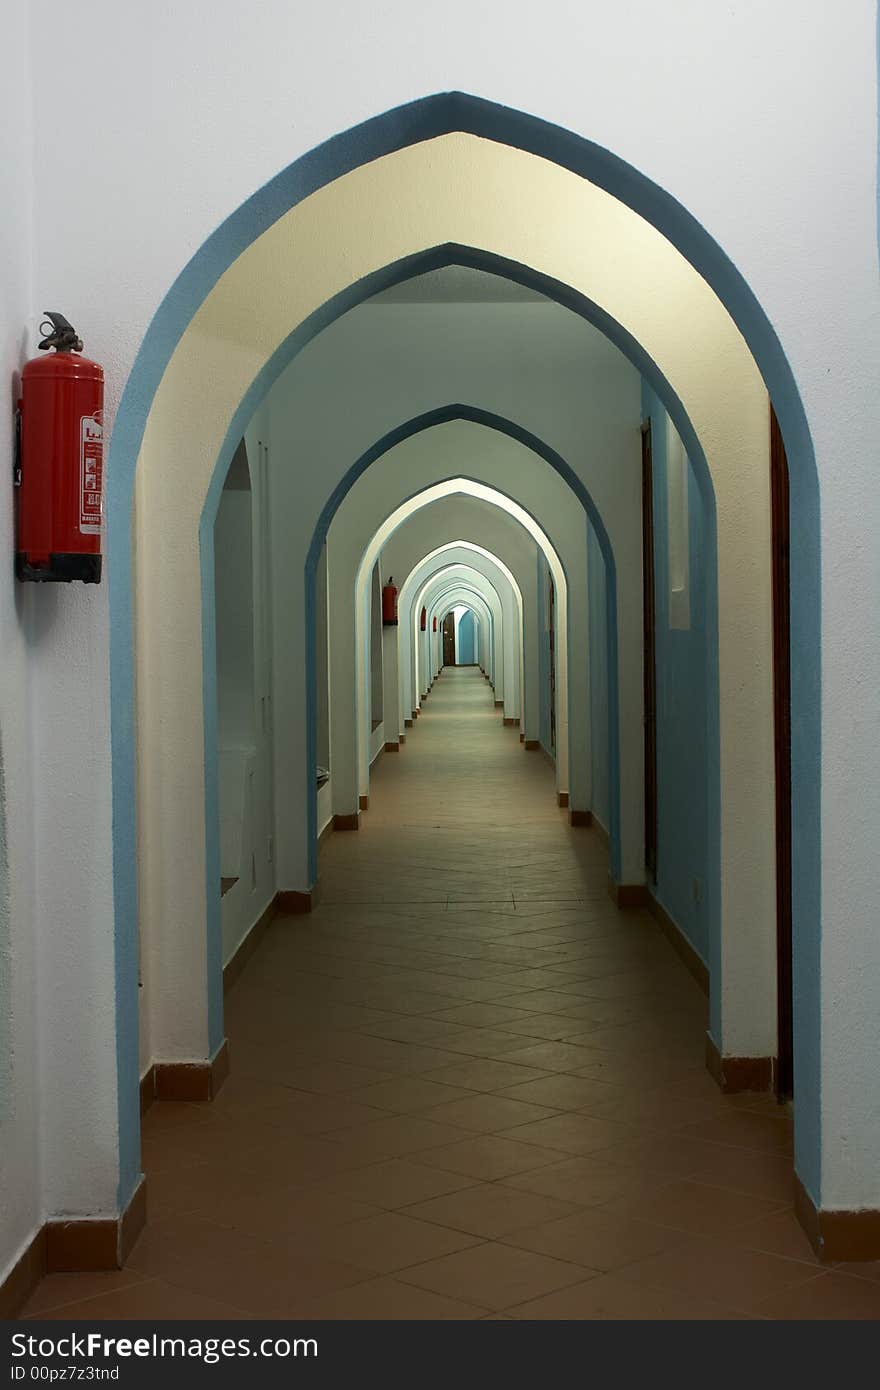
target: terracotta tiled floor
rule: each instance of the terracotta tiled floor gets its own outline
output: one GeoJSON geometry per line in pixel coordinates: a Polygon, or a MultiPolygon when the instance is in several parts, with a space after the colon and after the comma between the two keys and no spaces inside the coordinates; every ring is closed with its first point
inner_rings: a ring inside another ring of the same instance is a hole
{"type": "Polygon", "coordinates": [[[618,913],[606,896],[606,853],[595,830],[571,830],[555,804],[552,771],[540,753],[525,753],[476,671],[450,671],[437,682],[401,753],[378,763],[360,833],[333,835],[322,852],[323,903],[311,917],[277,920],[226,1000],[233,1073],[213,1105],[154,1104],[143,1126],[150,1220],[124,1271],[109,1275],[52,1275],[36,1290],[25,1315],[69,1319],[187,1317],[448,1318],[702,1319],[879,1317],[880,1275],[876,1266],[831,1270],[817,1264],[791,1210],[790,1122],[767,1096],[722,1098],[703,1069],[705,1000],[650,918],[618,913]]]}

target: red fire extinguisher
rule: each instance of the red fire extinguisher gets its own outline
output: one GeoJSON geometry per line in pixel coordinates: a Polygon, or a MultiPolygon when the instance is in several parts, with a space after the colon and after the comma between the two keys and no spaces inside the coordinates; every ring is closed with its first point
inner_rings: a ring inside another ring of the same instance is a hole
{"type": "Polygon", "coordinates": [[[437,618],[436,613],[433,617],[433,625],[432,629],[435,634],[437,631],[437,618]]]}
{"type": "Polygon", "coordinates": [[[15,479],[19,494],[15,570],[20,580],[100,583],[103,476],[103,369],[80,355],[83,345],[70,323],[61,314],[47,311],[39,348],[50,355],[29,360],[23,368],[19,409],[19,445],[15,479]]]}
{"type": "Polygon", "coordinates": [[[383,626],[398,625],[398,591],[390,575],[388,581],[382,588],[382,616],[383,626]]]}
{"type": "Polygon", "coordinates": [[[425,632],[426,628],[426,620],[427,616],[425,607],[423,607],[421,611],[420,618],[420,630],[425,632]]]}

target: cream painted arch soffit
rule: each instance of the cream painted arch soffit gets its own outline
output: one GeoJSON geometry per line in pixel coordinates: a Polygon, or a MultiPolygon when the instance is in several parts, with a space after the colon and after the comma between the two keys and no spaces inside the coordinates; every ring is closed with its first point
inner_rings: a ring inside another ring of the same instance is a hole
{"type": "Polygon", "coordinates": [[[208,473],[222,448],[233,410],[294,327],[351,285],[390,264],[447,242],[485,249],[580,290],[621,325],[658,362],[703,439],[711,470],[712,390],[694,371],[695,362],[715,362],[717,371],[755,386],[761,380],[745,343],[723,306],[692,266],[652,226],[598,187],[534,156],[472,136],[447,135],[379,159],[344,176],[307,197],[256,239],[220,277],[179,341],[155,397],[141,451],[156,468],[151,447],[179,410],[193,411],[192,424],[205,446],[198,466],[189,470],[195,501],[207,491],[208,473]],[[554,210],[551,218],[535,219],[530,212],[536,206],[554,210]]]}
{"type": "MultiPolygon", "coordinates": [[[[357,583],[359,591],[382,549],[408,520],[433,503],[449,497],[464,496],[487,502],[517,523],[535,543],[553,569],[564,579],[564,567],[557,551],[545,529],[533,515],[512,498],[498,489],[474,479],[458,476],[428,486],[401,503],[377,529],[365,550],[359,567],[357,583]]],[[[413,573],[427,560],[454,546],[470,548],[493,559],[500,564],[499,557],[477,545],[460,540],[451,540],[424,555],[400,586],[401,592],[413,573]]]]}

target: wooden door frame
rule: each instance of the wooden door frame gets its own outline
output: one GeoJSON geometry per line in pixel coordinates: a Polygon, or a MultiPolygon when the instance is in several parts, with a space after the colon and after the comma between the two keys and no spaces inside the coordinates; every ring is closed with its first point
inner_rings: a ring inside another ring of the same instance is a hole
{"type": "Polygon", "coordinates": [[[556,641],[555,618],[556,614],[555,587],[552,575],[548,571],[548,589],[547,604],[549,648],[549,714],[551,751],[554,757],[556,753],[556,641]]]}
{"type": "Polygon", "coordinates": [[[444,616],[442,624],[442,650],[443,666],[449,665],[453,666],[457,664],[457,657],[455,637],[455,620],[454,613],[451,611],[444,616]],[[452,650],[452,661],[447,662],[446,657],[446,651],[447,635],[450,638],[452,650]]]}
{"type": "Polygon", "coordinates": [[[791,808],[791,680],[790,657],[790,514],[788,466],[782,435],[772,403],[770,409],[770,460],[772,585],[773,607],[773,702],[774,706],[776,894],[777,910],[777,1009],[778,1031],[776,1081],[777,1098],[781,1101],[790,1098],[793,1094],[792,848],[791,808]]]}
{"type": "Polygon", "coordinates": [[[642,460],[642,533],[643,601],[644,785],[644,814],[645,866],[650,884],[657,881],[658,811],[656,701],[656,619],[654,555],[652,432],[650,418],[641,424],[642,460]]]}

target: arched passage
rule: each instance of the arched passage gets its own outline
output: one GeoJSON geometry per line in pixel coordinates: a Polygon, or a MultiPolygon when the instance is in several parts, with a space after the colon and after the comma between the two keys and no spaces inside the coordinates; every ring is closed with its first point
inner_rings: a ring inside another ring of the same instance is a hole
{"type": "Polygon", "coordinates": [[[488,610],[484,609],[477,592],[465,585],[451,587],[433,606],[433,616],[437,623],[437,630],[431,634],[431,658],[436,672],[440,672],[447,663],[443,645],[443,625],[451,613],[454,620],[454,656],[453,665],[477,665],[477,636],[479,631],[485,628],[489,618],[488,610]],[[458,647],[460,626],[466,615],[470,618],[467,658],[463,660],[458,647]]]}
{"type": "MultiPolygon", "coordinates": [[[[355,604],[358,698],[357,728],[361,731],[359,757],[360,791],[365,793],[364,714],[365,705],[363,685],[367,577],[381,550],[407,519],[439,499],[458,494],[481,499],[501,509],[529,534],[546,558],[559,594],[559,622],[562,635],[558,650],[557,682],[564,703],[567,699],[569,672],[568,639],[568,586],[559,538],[554,542],[540,518],[500,489],[476,478],[452,477],[441,479],[406,498],[381,523],[366,546],[357,571],[355,604]]],[[[465,421],[486,428],[529,449],[567,483],[570,472],[559,456],[536,439],[513,422],[489,411],[453,404],[406,422],[370,447],[353,465],[346,477],[346,499],[358,480],[368,474],[368,468],[426,432],[456,421],[465,421]]],[[[571,780],[567,720],[564,705],[561,709],[559,763],[564,770],[562,790],[567,791],[571,780]]],[[[583,778],[590,756],[583,728],[572,752],[572,762],[577,757],[583,778]]],[[[574,616],[582,642],[586,640],[586,589],[585,584],[574,616]]],[[[600,519],[603,554],[613,571],[614,561],[607,533],[600,519]]],[[[357,497],[357,514],[370,526],[367,497],[357,497]]],[[[407,670],[408,633],[404,630],[401,669],[407,670]]],[[[609,614],[617,597],[614,583],[609,586],[609,614]]],[[[347,571],[340,579],[343,606],[348,579],[347,571]]],[[[607,630],[617,632],[617,614],[611,614],[607,630]]],[[[417,707],[420,690],[413,682],[413,707],[417,707]]],[[[609,670],[617,653],[608,646],[609,670]]],[[[533,505],[538,508],[541,489],[535,488],[533,505]]],[[[586,679],[586,654],[579,678],[586,679]]],[[[616,822],[613,829],[615,846],[619,843],[616,822]]],[[[341,686],[345,686],[348,672],[342,672],[341,686]]],[[[317,868],[313,861],[310,868],[313,879],[317,868]]],[[[594,505],[589,514],[599,517],[594,505]]],[[[336,516],[346,503],[339,502],[336,516]]],[[[403,602],[406,585],[400,590],[403,602]]]]}
{"type": "MultiPolygon", "coordinates": [[[[813,654],[817,637],[818,564],[816,490],[806,422],[785,357],[755,299],[716,245],[672,199],[612,157],[583,140],[533,120],[468,98],[449,97],[413,109],[411,123],[399,112],[391,124],[369,123],[355,142],[333,142],[304,166],[274,182],[260,209],[249,204],[208,243],[161,310],[132,376],[115,433],[111,461],[121,459],[109,494],[111,593],[113,606],[114,756],[114,797],[116,808],[116,903],[121,936],[118,958],[118,999],[132,998],[135,952],[131,933],[136,897],[133,848],[134,762],[126,747],[132,726],[131,677],[131,595],[126,538],[136,452],[161,372],[181,331],[206,290],[241,245],[260,233],[254,227],[280,205],[292,206],[308,192],[362,160],[372,141],[386,148],[425,138],[426,129],[474,129],[489,140],[505,141],[574,170],[637,211],[680,248],[719,295],[744,332],[775,398],[792,465],[792,505],[802,516],[804,542],[792,588],[800,594],[793,618],[793,657],[806,663],[802,682],[795,681],[798,704],[794,758],[797,853],[818,839],[818,684],[813,654]]],[[[695,460],[704,457],[678,398],[650,364],[652,376],[695,460]]],[[[120,1024],[120,1106],[128,1109],[134,1058],[131,1034],[120,1024]]],[[[794,910],[807,921],[819,894],[802,894],[805,882],[814,888],[820,859],[815,852],[800,879],[794,910]]],[[[808,987],[802,993],[798,1023],[811,1028],[816,1018],[808,1010],[817,993],[808,987]]],[[[150,910],[161,909],[163,893],[144,893],[150,910]]],[[[718,1031],[722,1023],[719,998],[712,1024],[718,1031]]],[[[122,1172],[132,1175],[130,1143],[122,1172]]],[[[218,387],[239,394],[229,377],[218,387]]],[[[815,1063],[815,1051],[801,1050],[800,1057],[815,1063]]],[[[803,933],[802,947],[814,945],[816,937],[803,933]]],[[[809,1086],[808,1094],[818,1094],[818,1085],[809,1086]]]]}
{"type": "Polygon", "coordinates": [[[437,605],[452,584],[463,585],[481,594],[488,607],[486,616],[490,626],[490,642],[487,652],[491,677],[501,698],[504,688],[503,629],[505,622],[505,605],[507,623],[513,627],[513,611],[516,604],[518,629],[519,606],[512,586],[508,587],[507,606],[502,595],[506,579],[489,557],[473,556],[473,563],[468,563],[468,550],[463,546],[451,550],[435,560],[426,560],[411,577],[405,604],[410,617],[402,643],[405,675],[409,675],[409,689],[414,695],[414,709],[418,710],[421,697],[428,688],[436,673],[429,654],[430,646],[422,636],[416,620],[422,604],[430,617],[437,615],[437,605]]]}
{"type": "MultiPolygon", "coordinates": [[[[476,654],[471,664],[481,664],[490,662],[491,611],[481,605],[478,593],[464,585],[455,591],[458,596],[454,602],[468,605],[475,629],[474,640],[474,650],[476,654]]],[[[436,670],[442,663],[442,643],[440,639],[440,623],[447,613],[440,614],[439,607],[445,607],[448,600],[445,595],[440,603],[434,602],[434,615],[439,625],[435,633],[432,627],[432,638],[438,639],[433,643],[432,658],[436,670]]]]}
{"type": "MultiPolygon", "coordinates": [[[[428,613],[427,633],[422,642],[416,644],[416,671],[417,687],[423,692],[429,689],[442,662],[434,661],[431,645],[432,618],[436,617],[439,625],[441,608],[445,611],[466,592],[476,601],[482,599],[485,609],[484,617],[491,625],[495,694],[507,717],[514,718],[520,691],[516,688],[507,693],[507,682],[518,666],[522,640],[521,605],[512,586],[501,577],[486,575],[465,565],[450,565],[429,578],[424,585],[421,595],[428,613]]],[[[416,612],[420,600],[416,599],[412,611],[416,612]]],[[[413,629],[414,639],[422,635],[413,629]]]]}
{"type": "MultiPolygon", "coordinates": [[[[443,545],[429,552],[408,575],[401,591],[401,602],[404,609],[411,608],[414,615],[419,612],[424,587],[420,588],[425,574],[435,566],[446,563],[454,557],[459,562],[467,562],[473,557],[472,563],[481,568],[480,555],[489,562],[488,575],[496,565],[502,577],[506,579],[516,600],[518,628],[524,635],[528,625],[537,622],[533,604],[529,604],[520,584],[496,554],[472,543],[458,542],[443,545]]],[[[420,687],[415,666],[418,642],[417,629],[411,624],[404,624],[400,630],[402,703],[405,709],[408,701],[417,709],[420,687]]],[[[515,671],[511,667],[513,674],[519,678],[519,689],[524,700],[532,700],[534,693],[526,682],[524,670],[515,671]]],[[[562,648],[557,669],[561,685],[566,686],[566,652],[562,648]]],[[[520,707],[512,704],[506,712],[510,717],[521,712],[520,707]]],[[[563,783],[567,783],[567,765],[561,755],[563,783]]],[[[499,675],[498,695],[502,695],[504,674],[499,675]]],[[[532,710],[532,729],[537,729],[537,712],[532,710]]],[[[495,679],[494,643],[491,648],[494,662],[489,677],[495,679]]],[[[528,673],[530,681],[537,681],[537,669],[528,673]]],[[[564,590],[564,574],[561,581],[564,590]]]]}

